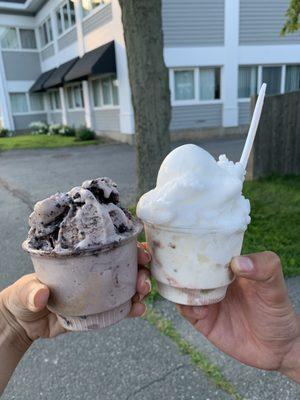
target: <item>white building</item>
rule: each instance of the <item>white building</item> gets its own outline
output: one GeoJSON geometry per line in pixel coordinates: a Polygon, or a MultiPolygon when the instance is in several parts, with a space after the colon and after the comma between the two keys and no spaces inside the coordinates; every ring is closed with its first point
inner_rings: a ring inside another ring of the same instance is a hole
{"type": "MultiPolygon", "coordinates": [[[[89,12],[83,9],[79,0],[6,0],[0,4],[0,107],[2,125],[12,130],[27,130],[30,122],[41,121],[79,126],[86,125],[98,132],[129,143],[133,140],[134,122],[120,9],[117,0],[106,1],[96,5],[89,12]]],[[[290,0],[164,0],[162,14],[165,46],[164,55],[166,64],[169,69],[172,109],[171,129],[175,133],[184,130],[202,131],[211,128],[237,127],[248,124],[250,96],[256,92],[263,81],[268,82],[268,93],[279,93],[300,89],[300,33],[279,36],[290,0]]]]}

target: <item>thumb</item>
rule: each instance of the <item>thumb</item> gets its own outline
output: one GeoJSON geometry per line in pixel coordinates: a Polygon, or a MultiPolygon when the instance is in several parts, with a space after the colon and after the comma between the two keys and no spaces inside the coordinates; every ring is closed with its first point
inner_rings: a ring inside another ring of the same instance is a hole
{"type": "Polygon", "coordinates": [[[40,312],[46,308],[50,293],[48,287],[40,282],[37,278],[35,274],[31,274],[23,277],[16,282],[8,288],[8,292],[6,298],[6,305],[10,312],[17,317],[22,318],[30,315],[27,314],[40,312]]]}
{"type": "Polygon", "coordinates": [[[277,254],[269,251],[252,254],[242,256],[234,257],[231,263],[231,268],[237,277],[244,278],[253,281],[254,286],[265,299],[265,300],[269,299],[273,303],[280,303],[287,299],[287,291],[283,275],[281,263],[280,259],[277,254]]]}

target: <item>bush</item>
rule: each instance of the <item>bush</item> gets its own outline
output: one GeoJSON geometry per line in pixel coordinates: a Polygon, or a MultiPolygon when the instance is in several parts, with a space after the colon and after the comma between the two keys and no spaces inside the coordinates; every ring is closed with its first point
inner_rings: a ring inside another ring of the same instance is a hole
{"type": "Polygon", "coordinates": [[[48,124],[43,122],[32,122],[29,126],[30,129],[32,129],[31,134],[34,135],[44,135],[48,134],[49,128],[48,124]]]}
{"type": "Polygon", "coordinates": [[[53,135],[58,135],[60,134],[60,130],[62,126],[63,125],[58,124],[54,124],[49,126],[48,135],[52,136],[53,135]]]}
{"type": "Polygon", "coordinates": [[[72,127],[65,125],[60,125],[59,132],[58,134],[62,136],[75,136],[75,129],[72,127]]]}
{"type": "Polygon", "coordinates": [[[0,129],[0,137],[7,137],[11,136],[10,133],[11,132],[7,129],[2,127],[0,129]]]}
{"type": "Polygon", "coordinates": [[[79,141],[83,141],[94,140],[96,136],[94,131],[86,127],[80,127],[80,128],[76,130],[76,139],[79,141]]]}

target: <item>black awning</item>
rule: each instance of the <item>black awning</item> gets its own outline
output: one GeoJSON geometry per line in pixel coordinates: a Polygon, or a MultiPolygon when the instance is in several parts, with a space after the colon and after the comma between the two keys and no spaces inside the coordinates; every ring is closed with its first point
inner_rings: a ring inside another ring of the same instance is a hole
{"type": "Polygon", "coordinates": [[[66,74],[65,78],[65,82],[68,82],[76,80],[82,80],[91,75],[111,73],[116,73],[115,51],[114,42],[112,41],[94,50],[87,53],[74,64],[70,71],[66,74]]]}
{"type": "Polygon", "coordinates": [[[54,87],[61,86],[64,82],[65,77],[66,75],[74,65],[79,58],[77,57],[59,66],[53,73],[45,83],[43,86],[45,89],[49,89],[54,87]]]}
{"type": "Polygon", "coordinates": [[[37,92],[41,92],[45,90],[44,85],[48,79],[49,79],[56,69],[55,67],[54,69],[47,71],[41,74],[33,85],[30,89],[30,92],[33,93],[37,92]]]}

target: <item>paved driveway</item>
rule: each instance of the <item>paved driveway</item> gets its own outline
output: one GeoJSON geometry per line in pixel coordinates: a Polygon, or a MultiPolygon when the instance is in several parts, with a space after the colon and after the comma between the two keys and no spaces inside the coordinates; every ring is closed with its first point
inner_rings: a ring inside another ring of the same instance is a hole
{"type": "MultiPolygon", "coordinates": [[[[198,399],[202,400],[215,399],[219,400],[232,398],[223,392],[198,369],[193,366],[189,358],[180,354],[175,344],[169,339],[161,334],[146,321],[141,319],[124,321],[116,326],[101,331],[81,334],[71,333],[54,340],[36,342],[20,364],[3,397],[4,400],[28,400],[39,399],[60,400],[93,399],[109,400],[168,399],[183,400],[198,399]]],[[[88,178],[108,175],[118,183],[125,203],[132,204],[135,196],[135,161],[134,148],[124,145],[111,144],[102,146],[51,150],[29,150],[0,153],[0,289],[12,282],[22,275],[32,271],[31,262],[21,249],[20,245],[26,236],[28,215],[35,201],[59,190],[66,190],[88,178]]],[[[257,370],[250,369],[255,373],[247,371],[248,376],[240,377],[240,383],[233,379],[238,391],[241,387],[249,400],[262,399],[295,400],[300,394],[287,380],[280,381],[280,387],[272,398],[270,386],[265,392],[263,384],[255,391],[250,388],[257,383],[258,378],[264,383],[263,374],[257,375],[257,370]]],[[[205,141],[202,145],[215,155],[225,152],[234,159],[238,159],[243,144],[241,140],[225,141],[221,140],[217,142],[205,141]]],[[[194,339],[185,322],[180,318],[182,335],[194,339]]],[[[175,318],[175,311],[160,304],[158,307],[171,318],[175,318]]],[[[215,357],[225,360],[209,350],[207,354],[214,361],[215,357]]],[[[198,343],[201,351],[205,348],[203,340],[198,343]]],[[[235,363],[232,371],[239,369],[239,364],[235,363]]]]}

